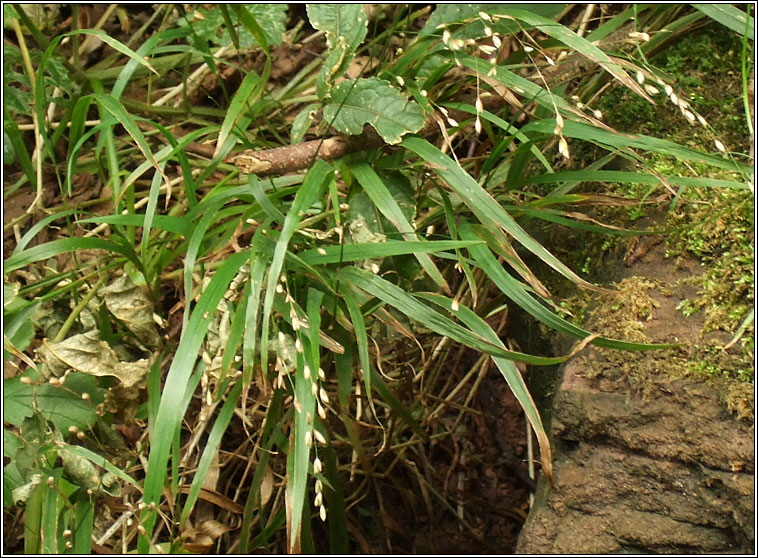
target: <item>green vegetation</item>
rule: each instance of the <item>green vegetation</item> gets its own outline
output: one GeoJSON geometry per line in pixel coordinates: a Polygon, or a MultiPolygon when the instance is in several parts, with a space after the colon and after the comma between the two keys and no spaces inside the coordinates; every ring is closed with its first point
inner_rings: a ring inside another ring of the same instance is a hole
{"type": "MultiPolygon", "coordinates": [[[[407,494],[409,510],[432,509],[430,494],[452,511],[451,498],[432,489],[425,445],[454,436],[491,361],[512,391],[537,437],[543,474],[551,476],[551,454],[542,420],[516,364],[554,365],[571,355],[528,355],[507,342],[508,307],[518,307],[549,329],[609,350],[661,355],[662,348],[622,327],[587,329],[563,316],[541,279],[543,269],[599,298],[598,288],[561,259],[561,249],[528,233],[534,220],[578,231],[636,237],[639,233],[592,220],[589,206],[604,202],[597,184],[622,184],[636,200],[661,192],[661,182],[678,193],[666,201],[682,215],[676,237],[711,266],[699,304],[710,310],[708,327],[742,329],[741,347],[751,355],[752,268],[746,254],[752,246],[751,164],[737,138],[740,119],[719,120],[719,106],[678,97],[684,87],[646,61],[670,32],[683,33],[712,18],[729,27],[752,28],[752,18],[731,5],[716,15],[669,5],[608,9],[590,25],[556,5],[460,5],[372,7],[324,4],[301,6],[262,5],[69,7],[64,12],[4,5],[5,176],[4,337],[5,511],[15,519],[5,548],[29,553],[152,552],[349,552],[364,544],[360,516],[377,517],[364,500],[376,497],[387,529],[382,492],[400,474],[412,479],[424,501],[407,494]],[[667,139],[620,133],[614,117],[641,118],[604,108],[595,96],[611,82],[619,83],[617,107],[657,101],[699,133],[667,139]],[[466,376],[454,376],[464,347],[482,356],[466,376]],[[710,206],[708,224],[692,227],[701,220],[692,199],[710,206]]],[[[600,270],[585,258],[577,268],[599,282],[600,270]]],[[[475,533],[460,511],[460,524],[475,533]]]]}

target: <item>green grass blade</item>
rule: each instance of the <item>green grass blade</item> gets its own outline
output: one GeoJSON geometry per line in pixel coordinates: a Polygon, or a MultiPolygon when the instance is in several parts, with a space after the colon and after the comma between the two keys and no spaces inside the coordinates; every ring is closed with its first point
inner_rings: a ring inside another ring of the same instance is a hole
{"type": "Polygon", "coordinates": [[[106,110],[113,115],[135,141],[138,147],[143,154],[163,177],[167,183],[170,181],[158,164],[154,157],[148,144],[133,117],[129,114],[121,103],[114,96],[104,93],[95,93],[90,96],[106,110]]]}
{"type": "MultiPolygon", "coordinates": [[[[190,237],[193,231],[194,225],[189,220],[184,217],[180,217],[161,215],[154,215],[152,223],[153,228],[182,236],[186,238],[190,237]]],[[[76,222],[82,224],[91,223],[95,224],[102,223],[106,223],[112,225],[128,225],[138,227],[144,227],[145,219],[145,214],[133,214],[129,215],[111,215],[95,217],[77,220],[76,222]]]]}
{"type": "Polygon", "coordinates": [[[87,495],[80,494],[75,496],[75,504],[74,523],[72,533],[73,553],[78,554],[91,554],[92,533],[94,514],[94,506],[87,495]]]}
{"type": "Polygon", "coordinates": [[[431,165],[434,169],[461,198],[481,222],[489,228],[501,228],[551,267],[575,283],[594,289],[593,285],[582,279],[561,262],[525,231],[501,206],[492,196],[488,193],[466,172],[456,163],[427,141],[417,137],[405,137],[401,144],[417,154],[431,165]]]}
{"type": "Polygon", "coordinates": [[[395,285],[369,272],[353,267],[347,267],[337,272],[337,277],[348,284],[355,286],[388,304],[429,329],[479,351],[509,359],[535,364],[549,365],[561,362],[566,359],[539,357],[505,350],[493,344],[424,304],[395,285]]]}
{"type": "Polygon", "coordinates": [[[234,413],[243,384],[238,382],[229,393],[209,435],[195,473],[182,513],[180,523],[182,527],[192,511],[197,500],[206,477],[221,442],[223,436],[234,413]]]}
{"type": "Polygon", "coordinates": [[[115,50],[127,56],[139,64],[145,67],[160,77],[160,73],[142,56],[141,56],[122,43],[102,31],[95,29],[78,29],[62,35],[63,37],[72,36],[78,34],[87,34],[96,36],[99,39],[110,46],[115,50]]]}
{"type": "MultiPolygon", "coordinates": [[[[326,253],[321,253],[316,249],[307,250],[298,254],[299,258],[308,265],[320,265],[372,259],[378,259],[393,256],[424,252],[429,253],[439,253],[468,247],[472,242],[447,240],[437,241],[405,241],[387,240],[380,243],[367,243],[326,246],[319,249],[326,253]]],[[[484,240],[477,243],[484,244],[484,240]]]]}
{"type": "MultiPolygon", "coordinates": [[[[196,359],[214,313],[229,284],[239,269],[249,259],[249,253],[243,252],[231,256],[218,268],[194,309],[182,337],[167,375],[155,423],[150,425],[150,452],[147,474],[144,483],[144,493],[143,498],[146,503],[154,502],[158,504],[162,491],[166,473],[166,467],[174,434],[180,423],[186,409],[184,405],[185,392],[181,387],[189,384],[196,359]]],[[[146,530],[146,535],[140,537],[139,551],[143,553],[148,550],[150,538],[156,517],[153,511],[145,510],[142,517],[142,523],[146,530]]]]}
{"type": "Polygon", "coordinates": [[[214,155],[214,159],[219,157],[221,148],[226,142],[233,127],[238,121],[245,110],[262,94],[265,82],[255,71],[250,70],[244,78],[238,90],[235,94],[230,104],[220,130],[217,143],[218,147],[214,155]]]}
{"type": "MultiPolygon", "coordinates": [[[[406,241],[419,241],[419,237],[415,233],[414,228],[404,215],[402,210],[382,180],[366,162],[355,162],[349,165],[350,170],[357,179],[374,204],[401,234],[406,241]]],[[[445,291],[449,293],[449,286],[427,253],[417,252],[416,257],[423,268],[432,280],[445,291]]]]}
{"type": "MultiPolygon", "coordinates": [[[[565,121],[563,133],[566,137],[581,139],[605,146],[609,146],[620,149],[633,148],[663,154],[682,160],[699,162],[716,167],[736,171],[751,177],[753,172],[753,166],[737,163],[717,155],[712,155],[689,148],[670,141],[639,134],[623,134],[617,133],[586,124],[570,121],[565,121]]],[[[551,118],[533,122],[524,127],[524,131],[535,131],[547,134],[552,134],[555,127],[555,119],[551,118]]]]}
{"type": "MultiPolygon", "coordinates": [[[[547,434],[542,423],[540,415],[520,372],[512,360],[493,356],[492,358],[523,409],[538,438],[543,471],[549,479],[552,479],[552,461],[550,445],[547,434]]],[[[459,307],[456,314],[466,326],[489,341],[505,349],[504,345],[497,335],[485,321],[468,308],[459,307]]],[[[448,310],[452,311],[452,301],[448,298],[439,295],[427,294],[418,294],[423,298],[427,299],[448,310]]]]}
{"type": "Polygon", "coordinates": [[[354,295],[351,293],[350,288],[342,284],[340,288],[341,293],[347,307],[353,327],[359,358],[364,379],[365,391],[373,410],[373,402],[371,399],[371,366],[369,357],[368,338],[360,305],[354,295]]]}
{"type": "Polygon", "coordinates": [[[97,238],[63,238],[26,249],[17,254],[12,254],[4,263],[4,272],[8,273],[34,262],[47,259],[66,252],[82,250],[103,250],[123,255],[141,269],[141,263],[132,248],[128,245],[97,238]]]}
{"type": "MultiPolygon", "coordinates": [[[[527,290],[523,284],[508,274],[488,248],[476,245],[469,249],[477,267],[483,270],[505,295],[531,315],[551,328],[581,339],[588,337],[592,333],[578,327],[557,315],[538,302],[527,290]]],[[[603,337],[598,337],[591,342],[595,345],[608,348],[639,351],[669,348],[677,346],[676,344],[645,344],[635,343],[603,337]]],[[[458,228],[462,238],[476,238],[471,227],[468,223],[461,223],[458,228]]]]}
{"type": "MultiPolygon", "coordinates": [[[[288,545],[289,551],[299,553],[303,512],[306,502],[308,471],[310,460],[310,446],[306,438],[312,440],[313,418],[315,407],[315,398],[311,390],[312,379],[306,379],[304,373],[305,361],[303,353],[298,353],[295,383],[295,397],[299,407],[296,411],[293,431],[290,442],[290,450],[287,462],[288,477],[287,482],[287,508],[289,540],[288,545]]],[[[304,351],[310,349],[310,343],[303,336],[299,336],[302,343],[304,351]]]]}
{"type": "Polygon", "coordinates": [[[743,36],[745,36],[750,40],[754,40],[754,29],[755,27],[754,18],[748,15],[743,11],[733,5],[727,4],[692,4],[692,6],[703,13],[710,18],[743,36]]]}
{"type": "Polygon", "coordinates": [[[300,212],[306,210],[318,199],[326,184],[327,180],[331,178],[331,166],[321,160],[317,160],[306,176],[302,186],[298,191],[283,224],[282,229],[276,244],[269,270],[263,309],[261,333],[262,340],[261,347],[261,363],[263,374],[267,373],[268,340],[269,322],[274,301],[276,284],[280,277],[289,243],[301,218],[300,212]]]}
{"type": "Polygon", "coordinates": [[[661,179],[662,178],[669,184],[673,186],[684,186],[690,188],[710,188],[750,189],[745,183],[721,179],[707,178],[682,177],[667,175],[662,175],[661,178],[651,174],[634,172],[602,170],[585,170],[576,171],[565,171],[528,177],[524,180],[524,184],[550,184],[567,181],[586,182],[601,182],[657,185],[662,184],[661,179]]]}

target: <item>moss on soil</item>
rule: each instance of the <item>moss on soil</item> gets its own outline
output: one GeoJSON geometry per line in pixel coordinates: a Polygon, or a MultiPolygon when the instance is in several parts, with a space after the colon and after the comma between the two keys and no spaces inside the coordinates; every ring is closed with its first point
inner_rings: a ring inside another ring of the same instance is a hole
{"type": "MultiPolygon", "coordinates": [[[[644,396],[652,374],[664,372],[673,378],[695,377],[716,388],[728,409],[744,419],[754,420],[754,325],[751,321],[732,349],[724,350],[754,305],[754,196],[749,190],[687,189],[675,203],[663,188],[623,184],[586,184],[583,190],[618,195],[631,199],[659,202],[597,209],[590,215],[606,223],[636,229],[667,230],[665,257],[658,265],[676,269],[683,260],[697,259],[704,271],[681,280],[696,287],[696,292],[678,305],[681,320],[692,320],[693,327],[701,327],[696,340],[682,348],[633,354],[618,351],[600,350],[606,362],[593,362],[588,375],[626,376],[631,387],[644,396]]],[[[735,157],[745,162],[750,147],[742,96],[741,43],[737,35],[713,23],[705,29],[692,33],[650,62],[676,79],[675,90],[701,114],[735,157]]],[[[643,325],[657,310],[654,294],[668,296],[672,287],[650,278],[630,277],[617,284],[622,295],[583,293],[563,301],[562,306],[571,313],[571,321],[594,332],[632,341],[650,342],[643,325]]],[[[657,136],[698,149],[713,151],[713,136],[700,126],[690,126],[670,102],[653,106],[621,86],[603,96],[597,106],[606,116],[606,121],[616,129],[657,136]]],[[[566,227],[552,227],[550,246],[559,257],[591,280],[606,283],[629,273],[619,272],[619,262],[646,238],[590,234],[566,227]]],[[[663,174],[706,176],[740,181],[736,174],[682,163],[662,156],[646,156],[645,166],[663,174]]],[[[563,284],[553,289],[558,296],[565,293],[563,284]]],[[[585,161],[594,160],[594,154],[587,152],[585,161]]]]}

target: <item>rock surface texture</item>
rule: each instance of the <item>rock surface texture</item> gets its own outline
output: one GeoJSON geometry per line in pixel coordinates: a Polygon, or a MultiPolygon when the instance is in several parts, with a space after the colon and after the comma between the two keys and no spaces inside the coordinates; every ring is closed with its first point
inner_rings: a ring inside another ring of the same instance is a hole
{"type": "Polygon", "coordinates": [[[553,489],[541,480],[533,510],[519,538],[518,553],[752,553],[754,548],[754,447],[751,426],[736,422],[706,387],[687,380],[660,383],[659,393],[637,400],[613,389],[612,382],[583,379],[579,360],[565,367],[563,382],[555,398],[552,424],[555,449],[555,481],[553,489]]]}
{"type": "MultiPolygon", "coordinates": [[[[738,418],[711,387],[673,369],[687,358],[687,347],[643,353],[612,352],[591,348],[565,365],[553,399],[551,433],[554,455],[554,487],[540,478],[534,504],[519,539],[517,552],[530,554],[681,553],[755,553],[754,432],[752,421],[738,418]]],[[[631,333],[636,327],[641,336],[634,341],[683,342],[686,347],[695,344],[694,330],[688,330],[680,313],[676,312],[677,299],[687,295],[677,288],[650,289],[645,318],[620,325],[631,333]]],[[[634,271],[660,280],[661,268],[647,274],[642,264],[634,271]]]]}

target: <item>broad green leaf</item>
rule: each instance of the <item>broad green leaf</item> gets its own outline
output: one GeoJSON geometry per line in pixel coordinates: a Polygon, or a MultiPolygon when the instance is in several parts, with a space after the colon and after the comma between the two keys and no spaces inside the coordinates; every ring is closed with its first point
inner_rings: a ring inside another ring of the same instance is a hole
{"type": "Polygon", "coordinates": [[[326,32],[328,46],[332,47],[337,40],[343,40],[350,50],[355,51],[361,44],[367,33],[367,17],[362,4],[307,4],[306,9],[309,21],[315,29],[326,32]]]}
{"type": "Polygon", "coordinates": [[[363,41],[367,32],[367,18],[362,5],[358,4],[308,4],[306,8],[309,19],[313,27],[326,33],[328,51],[317,79],[316,92],[319,99],[325,100],[335,81],[346,72],[355,55],[357,49],[363,41]]]}
{"type": "Polygon", "coordinates": [[[424,124],[424,111],[418,104],[410,100],[384,80],[377,78],[346,80],[333,89],[327,104],[324,108],[324,119],[342,133],[350,135],[357,135],[361,133],[365,124],[371,124],[388,144],[397,144],[405,133],[420,131],[424,124]]]}

